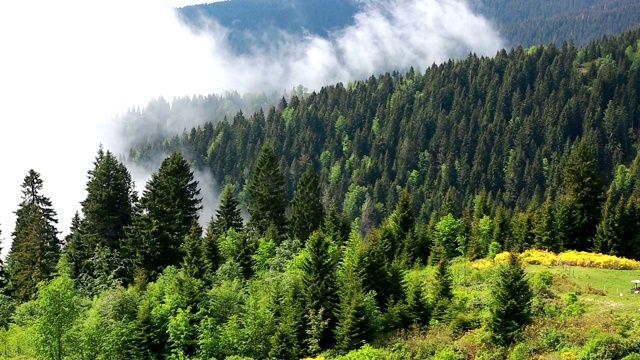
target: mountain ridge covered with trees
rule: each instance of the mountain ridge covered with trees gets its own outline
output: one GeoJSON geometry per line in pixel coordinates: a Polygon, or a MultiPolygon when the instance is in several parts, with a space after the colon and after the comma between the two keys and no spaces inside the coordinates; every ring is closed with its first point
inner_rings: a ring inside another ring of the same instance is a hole
{"type": "Polygon", "coordinates": [[[135,193],[126,164],[109,150],[99,149],[87,177],[87,195],[67,237],[59,240],[54,205],[44,194],[44,181],[34,169],[25,176],[0,302],[0,356],[45,359],[297,359],[307,357],[346,359],[398,359],[527,358],[546,354],[579,353],[582,358],[632,358],[640,352],[640,327],[630,321],[605,319],[592,329],[593,341],[569,333],[585,310],[574,292],[559,300],[550,289],[556,280],[569,287],[568,279],[544,272],[528,277],[516,252],[584,250],[640,259],[640,198],[638,140],[640,113],[640,29],[578,47],[568,44],[502,50],[493,57],[470,57],[435,65],[423,72],[392,73],[282,98],[277,106],[204,124],[175,137],[143,141],[129,152],[127,160],[143,164],[161,154],[164,159],[140,194],[135,193]],[[194,170],[211,170],[225,189],[215,216],[203,230],[197,222],[202,202],[194,170]],[[475,268],[465,264],[484,258],[504,261],[499,267],[475,268]],[[615,320],[621,322],[615,335],[609,330],[615,320]],[[241,210],[248,209],[249,221],[242,221],[241,210]]]}

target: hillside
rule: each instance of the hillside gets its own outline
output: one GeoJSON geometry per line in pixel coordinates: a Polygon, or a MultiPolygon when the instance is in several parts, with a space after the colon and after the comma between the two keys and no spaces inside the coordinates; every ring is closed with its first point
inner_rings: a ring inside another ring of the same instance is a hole
{"type": "MultiPolygon", "coordinates": [[[[355,14],[363,9],[364,3],[352,0],[332,0],[328,1],[310,0],[234,0],[207,4],[188,6],[178,10],[186,22],[196,27],[204,27],[203,17],[214,19],[229,30],[228,40],[234,50],[240,53],[250,53],[257,49],[273,51],[277,50],[279,41],[290,40],[288,37],[298,38],[306,34],[310,34],[328,38],[331,34],[353,24],[355,14]]],[[[519,46],[527,47],[535,45],[554,43],[559,46],[563,41],[572,41],[577,45],[585,45],[591,40],[606,35],[613,35],[628,31],[640,25],[637,14],[640,13],[640,4],[634,0],[582,0],[561,1],[539,0],[530,1],[516,0],[473,0],[468,2],[476,12],[483,15],[494,23],[509,46],[519,46]]]]}

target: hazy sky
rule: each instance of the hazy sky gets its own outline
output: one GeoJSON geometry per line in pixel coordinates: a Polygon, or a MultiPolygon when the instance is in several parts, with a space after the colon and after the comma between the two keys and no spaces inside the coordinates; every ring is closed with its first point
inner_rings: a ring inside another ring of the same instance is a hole
{"type": "MultiPolygon", "coordinates": [[[[0,1],[0,214],[0,225],[3,253],[7,252],[15,220],[14,213],[21,198],[20,185],[28,170],[32,168],[41,173],[44,181],[43,193],[51,198],[60,222],[59,230],[66,232],[73,213],[80,209],[79,202],[85,198],[86,175],[100,143],[111,149],[120,149],[124,146],[110,136],[108,119],[132,105],[144,106],[150,99],[161,95],[170,101],[174,96],[220,93],[226,90],[251,91],[288,90],[300,83],[313,90],[325,84],[364,78],[382,71],[414,67],[424,69],[432,64],[473,52],[492,56],[503,44],[498,34],[487,20],[475,14],[461,0],[361,0],[364,11],[357,15],[353,26],[336,33],[329,39],[310,37],[285,43],[279,55],[256,54],[250,57],[233,55],[225,40],[226,30],[212,22],[206,33],[193,34],[178,22],[171,8],[197,2],[170,0],[100,1],[59,0],[0,1]]],[[[205,206],[215,204],[214,199],[205,199],[205,206]]]]}

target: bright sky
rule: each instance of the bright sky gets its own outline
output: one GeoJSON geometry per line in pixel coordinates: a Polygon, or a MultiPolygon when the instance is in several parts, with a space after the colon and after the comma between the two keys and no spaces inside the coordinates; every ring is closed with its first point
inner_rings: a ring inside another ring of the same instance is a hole
{"type": "Polygon", "coordinates": [[[41,173],[44,183],[43,193],[51,198],[60,220],[59,230],[67,232],[69,221],[85,195],[86,175],[100,143],[111,141],[98,129],[112,116],[132,105],[145,105],[151,98],[163,95],[168,99],[177,96],[212,93],[210,85],[216,74],[206,71],[212,57],[207,40],[192,35],[175,20],[171,7],[189,5],[194,1],[165,0],[107,1],[98,2],[71,0],[49,1],[0,1],[0,170],[0,225],[3,253],[7,253],[15,218],[13,213],[20,201],[20,185],[28,170],[32,168],[41,173]]]}

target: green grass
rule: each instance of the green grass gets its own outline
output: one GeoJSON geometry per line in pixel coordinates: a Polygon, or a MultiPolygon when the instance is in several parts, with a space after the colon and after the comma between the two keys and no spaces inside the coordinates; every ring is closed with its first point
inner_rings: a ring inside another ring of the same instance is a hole
{"type": "Polygon", "coordinates": [[[587,315],[592,314],[601,314],[640,315],[640,294],[635,294],[629,290],[634,286],[630,281],[636,279],[640,279],[640,270],[615,270],[566,266],[560,266],[548,267],[540,265],[528,265],[525,270],[531,274],[545,270],[551,271],[555,275],[552,290],[560,297],[572,292],[576,293],[581,301],[586,305],[587,315]]]}

